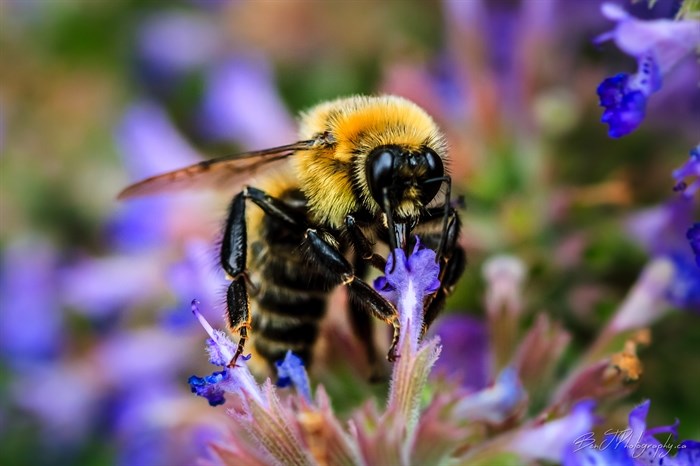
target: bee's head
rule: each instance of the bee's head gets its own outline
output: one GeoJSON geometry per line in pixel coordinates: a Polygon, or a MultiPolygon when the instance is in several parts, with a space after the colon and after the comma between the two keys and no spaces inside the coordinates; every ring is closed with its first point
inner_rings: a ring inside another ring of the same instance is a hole
{"type": "MultiPolygon", "coordinates": [[[[408,225],[409,231],[417,220],[423,207],[427,205],[436,197],[445,178],[445,172],[443,163],[439,155],[429,147],[424,146],[417,149],[407,149],[398,145],[385,145],[374,148],[367,157],[365,168],[368,186],[372,196],[387,217],[387,222],[408,225]]],[[[398,246],[402,246],[403,241],[399,241],[398,246]]]]}

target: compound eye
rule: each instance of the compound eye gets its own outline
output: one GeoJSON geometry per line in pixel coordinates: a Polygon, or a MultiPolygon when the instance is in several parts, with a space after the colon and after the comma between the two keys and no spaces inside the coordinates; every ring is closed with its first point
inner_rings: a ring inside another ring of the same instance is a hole
{"type": "Polygon", "coordinates": [[[372,151],[368,157],[366,168],[366,173],[369,187],[373,197],[381,206],[383,195],[383,189],[389,186],[393,183],[394,165],[394,153],[389,149],[385,147],[381,147],[372,151]]]}
{"type": "Polygon", "coordinates": [[[438,193],[443,182],[440,178],[444,176],[444,166],[440,157],[435,152],[430,149],[426,149],[424,155],[425,164],[427,168],[425,179],[422,186],[421,199],[422,203],[425,205],[432,201],[438,193]]]}

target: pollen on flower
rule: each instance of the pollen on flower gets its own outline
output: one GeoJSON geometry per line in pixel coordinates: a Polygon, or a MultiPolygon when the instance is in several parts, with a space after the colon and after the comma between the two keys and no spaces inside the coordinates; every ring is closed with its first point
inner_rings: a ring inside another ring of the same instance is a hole
{"type": "Polygon", "coordinates": [[[624,384],[635,382],[639,380],[643,371],[643,366],[637,355],[637,350],[638,342],[633,339],[625,341],[624,350],[611,356],[609,368],[604,372],[603,376],[605,383],[621,380],[624,384]]]}

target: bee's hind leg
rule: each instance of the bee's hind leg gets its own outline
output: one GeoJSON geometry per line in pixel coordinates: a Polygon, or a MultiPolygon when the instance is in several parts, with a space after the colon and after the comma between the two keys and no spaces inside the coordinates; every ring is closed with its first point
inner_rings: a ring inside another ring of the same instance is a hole
{"type": "Polygon", "coordinates": [[[246,211],[246,200],[251,200],[267,214],[292,225],[303,231],[304,222],[283,202],[268,195],[263,191],[252,187],[246,187],[234,197],[229,210],[220,253],[220,261],[223,268],[232,280],[228,288],[226,301],[227,311],[227,323],[231,331],[239,334],[239,342],[235,353],[228,366],[233,367],[244,350],[251,324],[249,289],[254,289],[247,272],[247,242],[246,211]]]}
{"type": "Polygon", "coordinates": [[[385,299],[375,290],[363,280],[355,274],[352,266],[340,252],[334,238],[329,234],[312,229],[306,229],[306,242],[309,247],[309,251],[313,256],[316,262],[324,268],[330,277],[335,280],[337,284],[343,284],[348,286],[350,306],[355,309],[359,309],[384,321],[393,326],[393,336],[391,346],[387,358],[392,362],[397,358],[396,349],[400,332],[398,314],[394,306],[385,299]]]}

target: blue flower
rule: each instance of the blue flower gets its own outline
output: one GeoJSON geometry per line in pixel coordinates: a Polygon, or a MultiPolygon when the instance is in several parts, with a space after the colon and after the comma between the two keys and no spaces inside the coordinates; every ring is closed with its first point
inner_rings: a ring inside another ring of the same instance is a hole
{"type": "Polygon", "coordinates": [[[647,400],[632,410],[629,415],[628,427],[607,435],[597,444],[592,432],[582,435],[573,442],[573,447],[565,455],[563,463],[567,466],[606,466],[610,465],[623,466],[632,466],[641,464],[656,465],[692,466],[696,464],[700,454],[700,443],[688,440],[678,444],[678,454],[674,457],[669,457],[670,453],[666,446],[669,441],[677,437],[678,420],[672,425],[658,427],[649,429],[646,425],[646,419],[651,402],[647,400]],[[666,433],[668,437],[663,444],[653,436],[666,433]]]}
{"type": "Polygon", "coordinates": [[[612,39],[621,50],[637,59],[638,63],[638,71],[633,75],[622,73],[606,79],[600,84],[597,91],[600,99],[600,105],[605,108],[601,121],[609,125],[609,135],[614,138],[621,137],[635,130],[644,119],[647,101],[650,96],[661,88],[662,76],[678,63],[700,43],[700,22],[689,20],[676,21],[665,19],[643,21],[632,17],[618,5],[607,3],[602,6],[604,16],[617,22],[615,29],[598,37],[596,43],[612,39]]]}
{"type": "MultiPolygon", "coordinates": [[[[166,113],[160,106],[151,102],[145,101],[130,105],[115,131],[115,139],[123,160],[131,179],[135,180],[176,169],[198,162],[201,158],[176,129],[166,113]]],[[[106,234],[112,244],[123,251],[131,252],[149,250],[168,242],[163,239],[173,233],[169,231],[172,222],[170,218],[181,212],[179,205],[175,210],[172,198],[162,197],[147,197],[149,198],[131,199],[128,203],[120,205],[115,214],[107,221],[106,234]]]]}
{"type": "Polygon", "coordinates": [[[210,375],[204,377],[192,376],[188,379],[188,384],[190,385],[192,393],[206,398],[211,406],[216,406],[225,403],[223,383],[228,377],[228,373],[225,371],[215,372],[210,375]]]}
{"type": "Polygon", "coordinates": [[[296,391],[305,397],[307,401],[311,401],[311,391],[308,376],[302,361],[298,356],[294,355],[291,351],[288,350],[283,360],[276,361],[275,365],[277,370],[278,377],[277,384],[278,387],[286,387],[292,385],[296,391]]]}
{"type": "Polygon", "coordinates": [[[606,79],[600,84],[597,90],[601,106],[605,108],[601,121],[609,125],[609,135],[615,139],[630,133],[638,127],[644,119],[646,108],[647,98],[661,87],[661,77],[658,71],[658,66],[651,57],[645,57],[639,64],[639,70],[636,74],[631,76],[625,73],[621,73],[606,79]]]}
{"type": "Polygon", "coordinates": [[[222,371],[216,372],[204,377],[191,376],[188,380],[192,393],[207,398],[211,406],[217,406],[225,402],[224,392],[233,393],[243,397],[251,398],[260,405],[266,406],[267,404],[261,390],[244,361],[250,358],[250,356],[240,358],[234,367],[227,367],[236,351],[236,345],[227,337],[225,333],[214,329],[210,325],[199,311],[197,300],[192,301],[192,311],[211,338],[207,339],[207,348],[210,362],[215,365],[226,366],[222,371]]]}
{"type": "Polygon", "coordinates": [[[169,91],[185,76],[194,70],[200,69],[214,62],[223,48],[224,40],[223,34],[216,27],[212,19],[202,15],[173,10],[161,12],[146,18],[138,27],[136,34],[135,61],[137,77],[155,93],[163,93],[169,91]]]}
{"type": "Polygon", "coordinates": [[[294,124],[275,88],[273,73],[268,63],[261,59],[242,57],[237,57],[228,60],[212,68],[207,74],[206,88],[198,118],[203,135],[216,141],[234,141],[247,149],[257,149],[287,143],[295,138],[294,124]]]}
{"type": "Polygon", "coordinates": [[[60,279],[58,267],[58,253],[50,244],[29,240],[9,243],[0,258],[0,294],[2,298],[2,312],[0,312],[0,360],[6,367],[31,371],[37,363],[55,360],[63,351],[65,320],[57,301],[59,290],[56,283],[60,279]]]}
{"type": "Polygon", "coordinates": [[[512,415],[525,398],[526,394],[514,368],[508,367],[503,369],[492,386],[465,397],[458,401],[456,405],[456,413],[459,417],[470,420],[484,420],[496,424],[502,423],[512,415]]]}
{"type": "Polygon", "coordinates": [[[489,341],[487,327],[482,321],[467,315],[448,315],[441,318],[433,325],[431,334],[439,336],[442,346],[441,354],[435,366],[435,374],[447,375],[452,380],[458,381],[462,387],[470,391],[477,391],[487,387],[490,377],[490,358],[489,341]]]}
{"type": "Polygon", "coordinates": [[[422,246],[417,238],[413,253],[407,258],[403,250],[398,248],[390,255],[385,268],[385,276],[378,277],[374,282],[374,286],[381,295],[396,306],[399,314],[400,329],[402,328],[401,339],[407,338],[411,345],[412,350],[417,349],[417,342],[422,332],[424,304],[426,297],[439,289],[440,283],[438,278],[440,269],[435,252],[422,246]]]}
{"type": "Polygon", "coordinates": [[[696,263],[699,268],[700,266],[700,222],[697,222],[688,230],[686,235],[695,256],[696,263]]]}
{"type": "Polygon", "coordinates": [[[667,293],[667,297],[673,305],[683,309],[700,312],[700,267],[690,259],[689,255],[683,254],[675,254],[670,257],[674,265],[675,271],[673,279],[670,284],[667,293]]]}
{"type": "Polygon", "coordinates": [[[543,459],[556,463],[560,462],[567,466],[574,466],[579,464],[570,461],[571,452],[575,447],[577,440],[591,431],[595,421],[594,409],[596,404],[588,399],[575,404],[566,416],[542,423],[534,423],[517,433],[510,443],[508,450],[515,452],[526,459],[543,459]]]}

